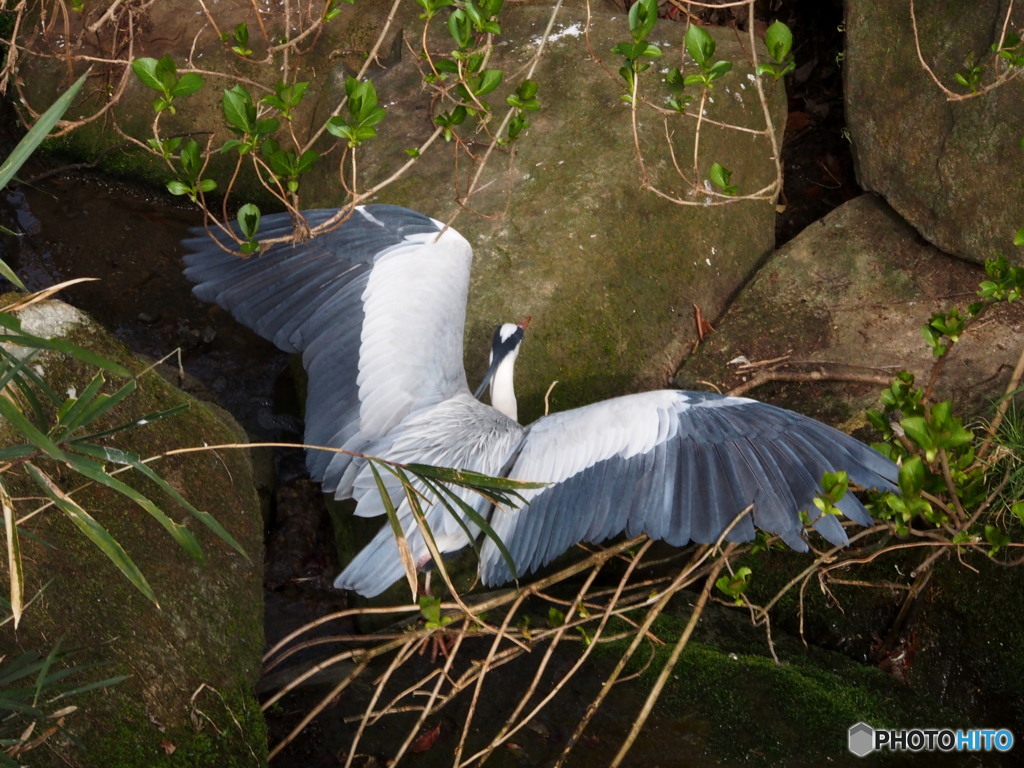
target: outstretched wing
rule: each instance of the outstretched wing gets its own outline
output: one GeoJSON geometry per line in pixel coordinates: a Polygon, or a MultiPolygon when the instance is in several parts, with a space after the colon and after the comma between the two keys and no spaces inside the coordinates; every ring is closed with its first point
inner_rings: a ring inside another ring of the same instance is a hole
{"type": "MultiPolygon", "coordinates": [[[[540,419],[531,426],[503,474],[516,479],[552,483],[545,488],[524,494],[529,503],[519,510],[494,510],[490,524],[512,554],[520,576],[544,565],[580,541],[596,543],[625,531],[630,537],[642,533],[678,546],[715,541],[741,511],[753,503],[752,515],[746,515],[728,535],[729,540],[752,540],[756,527],[779,535],[791,548],[806,551],[799,511],[807,509],[816,530],[834,545],[846,544],[846,533],[834,515],[822,515],[813,504],[823,473],[845,470],[852,481],[864,487],[894,489],[898,471],[892,462],[853,438],[805,416],[753,400],[696,392],[658,391],[617,398],[540,419]]],[[[501,584],[512,577],[494,543],[484,542],[479,570],[484,584],[501,584]]],[[[864,526],[872,523],[862,504],[849,493],[838,505],[846,517],[864,526]]]]}
{"type": "MultiPolygon", "coordinates": [[[[305,440],[309,444],[359,451],[386,434],[408,414],[468,390],[463,363],[463,327],[472,253],[469,243],[457,232],[415,211],[388,205],[357,206],[350,218],[333,231],[293,246],[278,246],[248,260],[226,252],[204,235],[185,240],[186,277],[196,283],[194,293],[202,300],[219,303],[239,321],[288,352],[301,352],[308,379],[305,440]]],[[[310,450],[306,459],[312,477],[342,499],[350,494],[349,456],[310,450]]],[[[264,217],[257,239],[263,240],[288,234],[292,225],[286,213],[264,217]]],[[[336,210],[304,211],[311,227],[329,220],[336,210]]]]}

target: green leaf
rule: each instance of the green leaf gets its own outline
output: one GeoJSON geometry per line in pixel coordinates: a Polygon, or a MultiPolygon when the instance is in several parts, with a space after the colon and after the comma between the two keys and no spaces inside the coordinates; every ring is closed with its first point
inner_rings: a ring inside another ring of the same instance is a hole
{"type": "Polygon", "coordinates": [[[30,421],[7,395],[0,395],[0,415],[9,422],[14,429],[44,453],[59,462],[67,462],[67,456],[46,434],[41,431],[30,421]]]}
{"type": "Polygon", "coordinates": [[[999,550],[1008,545],[1011,541],[1010,537],[1003,531],[999,528],[988,523],[984,527],[985,540],[992,546],[988,552],[989,556],[994,556],[999,550]]]}
{"type": "Polygon", "coordinates": [[[178,78],[175,62],[168,54],[158,59],[154,68],[154,74],[161,83],[163,92],[168,95],[172,86],[174,85],[178,78]]]}
{"type": "Polygon", "coordinates": [[[1011,506],[1011,513],[1022,523],[1024,523],[1024,501],[1015,501],[1011,506]]]}
{"type": "Polygon", "coordinates": [[[746,590],[748,586],[752,575],[752,570],[748,567],[744,566],[737,569],[734,574],[726,574],[717,579],[715,584],[718,589],[733,599],[735,605],[742,605],[743,601],[741,596],[746,590]]]}
{"type": "Polygon", "coordinates": [[[256,110],[251,97],[247,90],[241,85],[237,85],[224,91],[222,101],[223,112],[228,125],[235,130],[244,134],[256,132],[256,110]]]}
{"type": "Polygon", "coordinates": [[[448,24],[448,29],[450,35],[460,50],[466,49],[471,43],[473,39],[473,33],[472,20],[464,8],[458,8],[449,15],[448,24]]]}
{"type": "Polygon", "coordinates": [[[499,86],[503,78],[504,70],[489,69],[483,71],[480,75],[479,83],[474,90],[474,94],[478,96],[484,95],[493,91],[499,86]]]}
{"type": "Polygon", "coordinates": [[[49,476],[30,462],[26,462],[25,467],[38,485],[54,503],[111,561],[145,597],[159,607],[155,594],[144,576],[118,542],[85,510],[53,483],[49,476]]]}
{"type": "Polygon", "coordinates": [[[732,62],[726,61],[717,61],[709,68],[707,72],[711,79],[717,79],[721,77],[732,69],[732,62]]]}
{"type": "Polygon", "coordinates": [[[537,82],[530,79],[526,79],[516,88],[516,94],[520,99],[521,101],[526,102],[534,98],[538,92],[539,86],[537,82]]]}
{"type": "Polygon", "coordinates": [[[730,183],[731,177],[731,171],[715,161],[711,166],[709,170],[709,177],[713,184],[721,188],[723,194],[728,195],[734,195],[736,192],[736,187],[730,183]]]}
{"type": "Polygon", "coordinates": [[[793,39],[791,31],[785,24],[777,20],[768,27],[765,37],[765,42],[769,53],[777,63],[782,64],[791,51],[793,39]]]}
{"type": "Polygon", "coordinates": [[[716,47],[716,43],[710,34],[697,24],[691,23],[688,28],[685,37],[685,46],[688,53],[703,70],[713,55],[716,47]]]}
{"type": "MultiPolygon", "coordinates": [[[[184,549],[197,561],[202,561],[203,555],[200,546],[189,529],[168,517],[164,511],[145,495],[106,472],[102,465],[84,456],[71,454],[69,464],[75,471],[97,483],[105,486],[134,502],[164,527],[177,542],[184,549]]],[[[75,448],[83,454],[104,458],[125,452],[112,452],[108,454],[101,448],[80,444],[75,448]]],[[[140,464],[136,456],[135,461],[125,460],[120,463],[140,464]]]]}
{"type": "Polygon", "coordinates": [[[8,608],[12,613],[14,628],[17,629],[22,614],[24,594],[24,576],[20,545],[20,539],[15,519],[15,512],[13,504],[6,487],[0,479],[0,504],[2,508],[7,549],[8,578],[10,589],[10,599],[8,608]]]}
{"type": "Polygon", "coordinates": [[[189,95],[198,91],[204,86],[205,82],[201,75],[197,73],[185,73],[180,77],[176,83],[170,90],[171,95],[177,97],[189,95]]]}
{"type": "Polygon", "coordinates": [[[163,82],[157,75],[157,59],[149,57],[141,57],[133,60],[131,67],[133,72],[136,76],[145,86],[163,93],[167,92],[163,82]]]}
{"type": "Polygon", "coordinates": [[[240,229],[247,239],[254,239],[259,229],[261,217],[260,209],[255,204],[247,203],[239,208],[236,218],[240,229]]]}
{"type": "Polygon", "coordinates": [[[193,139],[189,139],[181,148],[179,155],[180,163],[184,171],[187,178],[191,181],[195,181],[202,167],[199,144],[193,139]]]}
{"type": "MultiPolygon", "coordinates": [[[[74,83],[40,116],[14,149],[0,165],[0,188],[5,187],[31,155],[63,115],[87,78],[87,72],[74,83]]],[[[21,286],[19,281],[15,280],[15,284],[21,286]]]]}
{"type": "Polygon", "coordinates": [[[1013,240],[1013,245],[1020,247],[1024,247],[1024,227],[1020,227],[1015,234],[1013,240]]]}
{"type": "Polygon", "coordinates": [[[924,464],[920,456],[910,456],[905,460],[899,470],[898,481],[900,492],[906,499],[916,499],[924,488],[925,471],[924,464]]]}
{"type": "Polygon", "coordinates": [[[900,424],[904,431],[907,437],[920,447],[927,450],[933,447],[933,442],[927,421],[924,416],[908,416],[901,420],[900,424]]]}
{"type": "Polygon", "coordinates": [[[628,18],[629,28],[635,42],[639,43],[644,40],[656,24],[658,16],[658,0],[637,0],[629,9],[628,18]]]}

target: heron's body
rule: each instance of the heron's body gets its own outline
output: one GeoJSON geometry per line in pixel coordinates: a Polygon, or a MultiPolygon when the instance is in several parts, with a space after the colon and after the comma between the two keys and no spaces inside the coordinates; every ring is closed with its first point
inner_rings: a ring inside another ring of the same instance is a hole
{"type": "MultiPolygon", "coordinates": [[[[421,214],[391,206],[366,206],[330,234],[246,260],[227,254],[204,237],[189,240],[186,275],[196,283],[195,294],[228,308],[236,318],[287,351],[300,352],[309,375],[305,438],[308,445],[333,447],[404,463],[432,464],[550,484],[524,493],[529,504],[518,510],[492,509],[484,499],[466,492],[462,496],[484,516],[511,553],[520,576],[541,567],[579,541],[598,542],[620,533],[644,534],[676,544],[714,541],[740,511],[753,502],[753,511],[728,534],[731,540],[751,540],[755,527],[776,533],[794,549],[807,549],[799,511],[807,509],[817,531],[834,544],[846,543],[846,534],[834,515],[818,516],[812,502],[824,471],[846,470],[855,484],[893,489],[897,471],[893,463],[849,436],[801,415],[749,399],[669,390],[630,395],[543,417],[527,427],[518,424],[511,372],[523,333],[508,324],[496,333],[490,379],[492,406],[480,402],[470,393],[463,365],[463,327],[472,250],[460,234],[421,214]]],[[[347,454],[310,450],[306,464],[328,494],[357,500],[356,515],[381,516],[385,509],[368,463],[347,454]]],[[[339,576],[335,584],[373,596],[403,575],[392,530],[387,525],[339,576]]],[[[441,552],[455,551],[469,543],[466,532],[439,503],[426,509],[427,521],[441,552]]],[[[427,548],[398,487],[392,489],[411,551],[420,566],[430,560],[427,548]]],[[[512,576],[494,543],[483,541],[479,571],[484,584],[501,584],[512,576]]],[[[866,526],[871,521],[860,502],[848,494],[838,506],[848,518],[866,526]]],[[[290,224],[285,216],[265,218],[261,239],[283,233],[290,224]]],[[[334,210],[306,212],[312,225],[334,214],[334,210]]]]}

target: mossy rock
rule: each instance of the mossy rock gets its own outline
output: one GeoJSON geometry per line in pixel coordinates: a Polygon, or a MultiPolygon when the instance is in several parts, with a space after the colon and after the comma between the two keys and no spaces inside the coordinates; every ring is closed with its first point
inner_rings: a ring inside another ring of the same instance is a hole
{"type": "MultiPolygon", "coordinates": [[[[255,766],[266,764],[265,728],[254,692],[262,650],[262,521],[246,450],[218,449],[163,457],[149,465],[197,508],[211,514],[241,546],[247,557],[236,552],[148,480],[132,472],[117,475],[194,533],[205,557],[201,563],[191,558],[144,509],[111,490],[88,485],[66,466],[43,457],[32,458],[63,490],[77,489],[72,497],[118,541],[150,583],[160,607],[148,601],[66,516],[50,506],[19,526],[28,605],[16,630],[10,622],[0,630],[0,653],[10,657],[27,648],[46,654],[59,640],[62,649],[80,649],[68,659],[72,665],[99,664],[72,677],[78,684],[124,675],[123,682],[70,699],[79,709],[64,718],[64,726],[21,759],[34,766],[255,766]]],[[[188,410],[93,442],[153,457],[183,447],[245,443],[241,429],[222,410],[189,397],[151,371],[137,377],[137,390],[88,429],[99,431],[183,405],[188,410]]],[[[25,329],[47,338],[55,334],[140,374],[145,366],[79,311],[59,302],[48,302],[19,312],[25,329]]],[[[96,369],[66,355],[46,352],[32,363],[56,393],[83,392],[96,369]]],[[[8,465],[3,477],[20,516],[39,505],[40,492],[15,465],[8,465]]],[[[0,443],[7,446],[25,442],[6,422],[0,428],[0,443]]],[[[110,375],[103,391],[111,393],[125,383],[110,375]]],[[[5,562],[1,573],[5,585],[8,579],[5,562]]]]}
{"type": "Polygon", "coordinates": [[[1014,76],[989,91],[975,97],[955,79],[971,58],[985,68],[980,87],[987,87],[1006,71],[1005,62],[990,51],[1004,33],[1023,28],[1024,9],[999,0],[977,0],[965,16],[962,4],[953,0],[916,0],[916,35],[908,4],[896,7],[886,0],[871,0],[845,4],[844,104],[858,180],[862,188],[878,193],[926,239],[949,253],[980,263],[998,253],[1013,256],[1013,235],[1022,225],[1020,200],[1024,191],[1024,168],[1019,141],[1024,130],[1024,81],[1014,76]]]}

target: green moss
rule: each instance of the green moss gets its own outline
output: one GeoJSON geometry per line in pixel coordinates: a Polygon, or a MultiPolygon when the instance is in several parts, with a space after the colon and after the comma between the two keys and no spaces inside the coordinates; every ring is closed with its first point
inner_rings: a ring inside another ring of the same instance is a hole
{"type": "MultiPolygon", "coordinates": [[[[40,598],[27,610],[16,635],[8,624],[0,633],[0,654],[13,647],[48,648],[56,637],[67,637],[63,647],[81,647],[73,662],[102,664],[93,679],[124,675],[128,678],[117,686],[77,697],[78,710],[67,719],[68,737],[53,740],[52,761],[68,760],[79,766],[157,765],[164,741],[176,747],[167,765],[258,765],[265,761],[265,731],[253,691],[262,650],[262,522],[252,486],[251,467],[244,451],[221,450],[163,457],[150,466],[199,509],[211,513],[239,542],[250,558],[243,559],[150,481],[132,472],[118,476],[192,531],[203,550],[203,561],[192,560],[148,513],[106,488],[82,487],[73,496],[121,544],[154,589],[161,607],[152,605],[65,516],[52,509],[23,526],[22,546],[29,595],[46,586],[40,598]]],[[[149,457],[185,446],[241,442],[243,433],[220,412],[190,399],[152,372],[139,378],[137,389],[91,429],[102,430],[187,403],[187,412],[113,435],[102,442],[149,457]]],[[[53,391],[82,391],[94,371],[77,361],[48,354],[40,361],[53,391]]],[[[71,341],[131,369],[142,370],[118,342],[86,324],[65,335],[71,341]]],[[[65,466],[42,458],[37,461],[62,489],[78,488],[83,479],[65,466]]],[[[16,497],[33,493],[31,482],[9,470],[3,478],[16,497]]],[[[125,383],[108,378],[107,393],[125,383]]],[[[6,434],[5,444],[20,440],[19,436],[6,434]]]]}
{"type": "MultiPolygon", "coordinates": [[[[648,727],[665,735],[667,729],[683,728],[703,742],[702,749],[721,763],[760,766],[817,764],[850,758],[846,748],[847,728],[862,719],[877,727],[907,727],[912,724],[966,725],[965,717],[914,695],[877,668],[856,663],[839,654],[813,649],[802,650],[783,639],[779,664],[741,632],[722,646],[692,640],[683,652],[656,707],[648,727]]],[[[656,635],[671,641],[655,650],[653,659],[640,674],[644,688],[654,682],[685,623],[683,618],[661,617],[653,628],[656,635]]],[[[621,653],[625,644],[614,644],[604,653],[621,653]]],[[[640,661],[635,662],[633,671],[639,671],[640,661]]]]}
{"type": "Polygon", "coordinates": [[[146,714],[138,707],[126,701],[119,725],[107,733],[104,739],[88,745],[90,763],[111,768],[236,768],[265,765],[266,761],[266,727],[259,707],[247,691],[226,692],[205,689],[197,695],[191,714],[195,727],[174,727],[141,736],[133,724],[146,714]]]}

